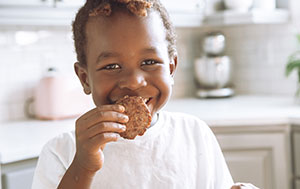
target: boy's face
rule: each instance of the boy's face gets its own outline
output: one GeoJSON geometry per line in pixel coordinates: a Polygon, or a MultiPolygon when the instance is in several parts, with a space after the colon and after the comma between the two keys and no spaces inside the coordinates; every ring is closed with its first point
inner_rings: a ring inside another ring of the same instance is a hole
{"type": "Polygon", "coordinates": [[[147,99],[147,104],[151,112],[152,116],[166,103],[171,94],[173,80],[173,76],[176,66],[177,57],[170,60],[167,47],[168,43],[165,38],[166,34],[161,19],[157,13],[153,12],[144,18],[131,15],[123,11],[114,11],[110,17],[98,16],[89,18],[86,28],[87,48],[86,47],[87,66],[81,66],[75,63],[75,70],[87,94],[92,93],[93,99],[96,106],[100,106],[106,104],[113,104],[119,99],[126,95],[133,96],[141,96],[147,99]]]}

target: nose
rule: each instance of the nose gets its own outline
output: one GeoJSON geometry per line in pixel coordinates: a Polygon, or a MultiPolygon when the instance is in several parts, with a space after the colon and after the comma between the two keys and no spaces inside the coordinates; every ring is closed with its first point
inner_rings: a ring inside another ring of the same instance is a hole
{"type": "Polygon", "coordinates": [[[128,89],[134,91],[138,89],[146,86],[147,84],[144,74],[138,71],[133,71],[126,74],[122,75],[119,81],[119,88],[122,89],[128,89]]]}

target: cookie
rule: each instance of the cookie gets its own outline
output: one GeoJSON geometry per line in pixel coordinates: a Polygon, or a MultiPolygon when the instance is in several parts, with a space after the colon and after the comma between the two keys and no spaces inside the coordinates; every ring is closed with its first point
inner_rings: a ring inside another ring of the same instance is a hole
{"type": "Polygon", "coordinates": [[[124,114],[125,114],[129,117],[129,121],[126,124],[126,131],[121,133],[120,132],[120,136],[126,139],[134,139],[137,135],[142,136],[146,131],[149,126],[150,128],[151,120],[151,116],[150,111],[145,103],[143,98],[139,96],[130,96],[130,97],[126,95],[126,96],[121,99],[119,99],[116,103],[124,106],[125,110],[124,114]]]}

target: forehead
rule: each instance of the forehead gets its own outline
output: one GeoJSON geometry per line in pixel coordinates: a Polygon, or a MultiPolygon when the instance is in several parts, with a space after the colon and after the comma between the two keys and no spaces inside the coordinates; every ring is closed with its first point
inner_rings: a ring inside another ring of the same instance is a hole
{"type": "Polygon", "coordinates": [[[125,11],[115,11],[109,17],[103,16],[89,17],[86,28],[86,35],[88,46],[94,45],[101,46],[120,46],[125,44],[129,45],[133,43],[137,45],[139,44],[150,45],[161,45],[161,43],[166,43],[166,33],[165,28],[163,25],[162,20],[158,13],[155,11],[150,12],[147,17],[140,17],[129,13],[125,11]]]}

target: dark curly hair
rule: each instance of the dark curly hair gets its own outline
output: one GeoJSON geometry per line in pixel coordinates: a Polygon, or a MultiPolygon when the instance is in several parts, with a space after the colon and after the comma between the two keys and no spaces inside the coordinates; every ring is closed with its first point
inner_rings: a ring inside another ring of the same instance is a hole
{"type": "Polygon", "coordinates": [[[87,42],[86,41],[86,25],[88,18],[92,16],[96,16],[100,14],[105,16],[109,16],[116,7],[123,7],[133,14],[140,16],[146,16],[149,11],[153,10],[158,12],[162,20],[166,33],[166,39],[168,42],[168,49],[169,57],[172,58],[177,55],[176,46],[176,39],[175,30],[171,22],[168,14],[165,8],[159,0],[87,0],[83,7],[81,7],[76,15],[75,19],[72,25],[73,27],[73,35],[77,57],[78,62],[83,65],[86,65],[86,57],[85,50],[87,42]]]}

